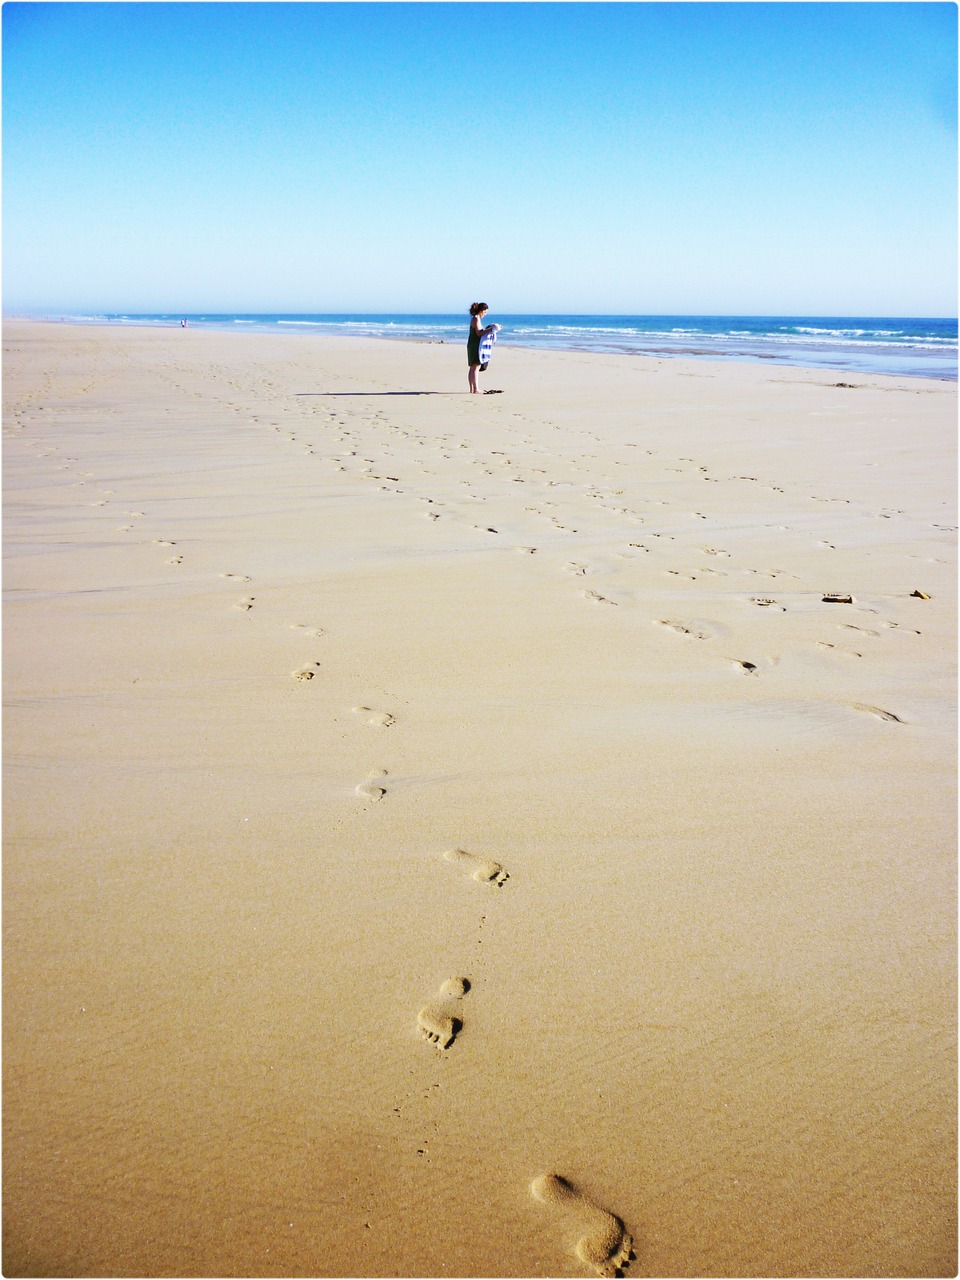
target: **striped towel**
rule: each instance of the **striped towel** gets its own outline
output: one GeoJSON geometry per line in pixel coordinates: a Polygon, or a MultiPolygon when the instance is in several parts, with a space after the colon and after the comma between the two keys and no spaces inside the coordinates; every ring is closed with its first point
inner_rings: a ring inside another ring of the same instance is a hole
{"type": "Polygon", "coordinates": [[[489,362],[492,356],[493,349],[500,326],[495,326],[492,331],[484,335],[481,339],[479,347],[479,358],[482,366],[486,366],[489,362]]]}

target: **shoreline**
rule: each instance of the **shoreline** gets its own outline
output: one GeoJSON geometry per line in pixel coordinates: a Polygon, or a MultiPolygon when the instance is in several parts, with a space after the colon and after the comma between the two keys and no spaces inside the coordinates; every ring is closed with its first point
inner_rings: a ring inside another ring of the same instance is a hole
{"type": "MultiPolygon", "coordinates": [[[[508,332],[499,349],[510,349],[658,359],[690,359],[720,363],[768,364],[772,366],[842,372],[865,376],[921,378],[950,383],[958,381],[956,359],[949,372],[908,368],[880,368],[881,359],[875,351],[869,360],[861,353],[844,353],[840,346],[834,354],[814,358],[815,353],[796,344],[793,353],[738,350],[727,351],[692,345],[681,347],[647,344],[637,339],[633,346],[622,341],[619,345],[611,338],[603,341],[556,337],[525,343],[508,332]]],[[[322,328],[321,322],[284,320],[277,321],[288,328],[269,327],[273,322],[261,323],[268,318],[205,317],[198,315],[189,317],[196,328],[207,332],[277,334],[285,336],[306,336],[299,326],[322,328]],[[247,331],[246,325],[258,326],[247,331]]],[[[74,325],[84,327],[179,329],[179,319],[158,314],[154,317],[104,318],[11,316],[4,319],[24,322],[74,325]]],[[[459,338],[451,340],[443,337],[421,337],[405,334],[343,332],[348,326],[332,319],[323,323],[332,331],[308,335],[312,337],[360,337],[393,342],[409,342],[419,345],[460,345],[459,338]]],[[[900,360],[905,363],[912,357],[905,355],[887,354],[887,363],[900,360]]],[[[349,320],[349,324],[360,324],[364,318],[359,316],[349,320]]],[[[763,345],[761,337],[753,346],[763,345]]],[[[506,321],[519,318],[505,316],[506,321]]],[[[417,319],[431,319],[426,315],[417,319]]],[[[620,317],[595,317],[601,319],[620,317]]]]}
{"type": "Polygon", "coordinates": [[[955,1275],[956,984],[956,387],[944,381],[771,365],[498,348],[484,383],[505,395],[469,397],[462,353],[418,342],[98,325],[4,320],[5,543],[5,1275],[585,1276],[579,1213],[632,1236],[631,1275],[955,1275]]]}
{"type": "MultiPolygon", "coordinates": [[[[492,376],[500,371],[504,354],[536,359],[546,357],[559,372],[564,361],[571,361],[575,384],[577,369],[609,370],[625,356],[625,366],[643,374],[665,371],[685,377],[709,377],[705,367],[720,371],[729,369],[736,381],[736,370],[798,375],[782,380],[783,385],[808,385],[851,390],[886,388],[920,393],[926,389],[917,384],[929,384],[929,391],[960,392],[957,380],[928,375],[887,373],[868,373],[828,367],[777,362],[773,358],[741,359],[735,357],[673,353],[598,352],[576,348],[562,349],[497,345],[492,376]],[[846,378],[862,380],[851,383],[846,378]]],[[[354,344],[360,354],[365,344],[386,349],[406,346],[413,350],[442,347],[456,358],[442,366],[445,375],[459,383],[462,362],[464,383],[466,379],[466,364],[461,361],[460,344],[426,339],[358,334],[309,334],[192,326],[183,331],[178,324],[152,325],[81,323],[70,320],[7,319],[3,324],[74,329],[83,332],[98,332],[103,339],[112,334],[155,332],[191,336],[199,334],[226,339],[300,343],[305,354],[321,354],[320,345],[334,347],[339,343],[354,344]]],[[[460,385],[448,389],[442,394],[459,394],[460,385]]],[[[481,379],[489,381],[491,374],[482,374],[481,379]]]]}

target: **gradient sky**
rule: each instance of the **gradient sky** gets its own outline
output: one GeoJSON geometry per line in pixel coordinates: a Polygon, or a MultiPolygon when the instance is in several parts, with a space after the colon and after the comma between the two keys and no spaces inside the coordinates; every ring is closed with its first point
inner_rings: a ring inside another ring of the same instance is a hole
{"type": "Polygon", "coordinates": [[[951,3],[311,3],[7,3],[3,7],[4,311],[461,311],[477,296],[508,312],[896,315],[957,315],[957,8],[951,3]]]}

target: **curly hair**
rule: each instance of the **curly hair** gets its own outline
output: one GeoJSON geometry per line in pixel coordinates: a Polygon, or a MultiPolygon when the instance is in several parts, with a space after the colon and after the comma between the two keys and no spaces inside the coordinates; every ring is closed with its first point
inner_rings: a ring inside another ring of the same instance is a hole
{"type": "Polygon", "coordinates": [[[489,310],[488,304],[484,302],[473,302],[469,309],[470,316],[476,316],[485,311],[489,310]]]}

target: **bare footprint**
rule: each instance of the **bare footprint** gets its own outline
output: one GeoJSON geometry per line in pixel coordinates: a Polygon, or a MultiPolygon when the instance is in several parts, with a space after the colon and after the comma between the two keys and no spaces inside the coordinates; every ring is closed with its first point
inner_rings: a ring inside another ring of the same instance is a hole
{"type": "Polygon", "coordinates": [[[445,851],[443,855],[444,859],[460,867],[464,874],[470,875],[479,882],[491,884],[501,888],[509,877],[508,873],[498,862],[481,858],[457,848],[445,851]]]}
{"type": "Polygon", "coordinates": [[[446,1050],[453,1042],[462,1026],[462,1021],[458,1018],[444,1013],[428,1006],[419,1012],[417,1022],[422,1036],[441,1050],[446,1050]]]}
{"type": "Polygon", "coordinates": [[[866,635],[874,637],[879,637],[881,632],[873,629],[860,627],[853,624],[840,624],[840,629],[854,631],[866,635]]]}
{"type": "Polygon", "coordinates": [[[306,664],[302,667],[292,673],[297,680],[306,681],[313,679],[316,674],[320,664],[315,662],[306,664]]]}
{"type": "Polygon", "coordinates": [[[713,638],[715,632],[707,626],[693,622],[686,623],[674,620],[662,619],[658,621],[658,625],[664,626],[680,634],[703,640],[713,638]]]}
{"type": "Polygon", "coordinates": [[[362,798],[372,801],[380,801],[386,793],[386,789],[378,784],[379,779],[386,777],[386,770],[379,770],[370,774],[365,782],[356,787],[356,794],[362,798]]]}
{"type": "Polygon", "coordinates": [[[353,713],[367,715],[367,724],[376,725],[385,728],[395,724],[395,718],[392,714],[382,711],[378,711],[365,706],[358,706],[352,708],[353,713]]]}
{"type": "Polygon", "coordinates": [[[451,1002],[460,1000],[470,989],[470,983],[468,979],[461,977],[447,979],[441,986],[439,992],[440,999],[423,1008],[418,1015],[417,1024],[423,1038],[441,1050],[449,1049],[463,1025],[462,1020],[453,1011],[457,1006],[451,1002]]]}
{"type": "Polygon", "coordinates": [[[613,1214],[603,1209],[574,1188],[566,1179],[555,1174],[543,1174],[531,1183],[531,1194],[541,1202],[558,1208],[576,1218],[582,1225],[583,1234],[576,1242],[576,1255],[602,1277],[615,1277],[630,1263],[633,1242],[623,1223],[613,1214]]]}
{"type": "Polygon", "coordinates": [[[865,704],[853,703],[851,708],[873,715],[881,720],[903,724],[905,722],[898,716],[890,712],[874,706],[865,704]]]}
{"type": "Polygon", "coordinates": [[[847,656],[858,658],[862,658],[863,654],[859,652],[851,650],[846,650],[841,647],[828,642],[817,641],[817,647],[819,648],[833,651],[833,652],[847,656]]]}

